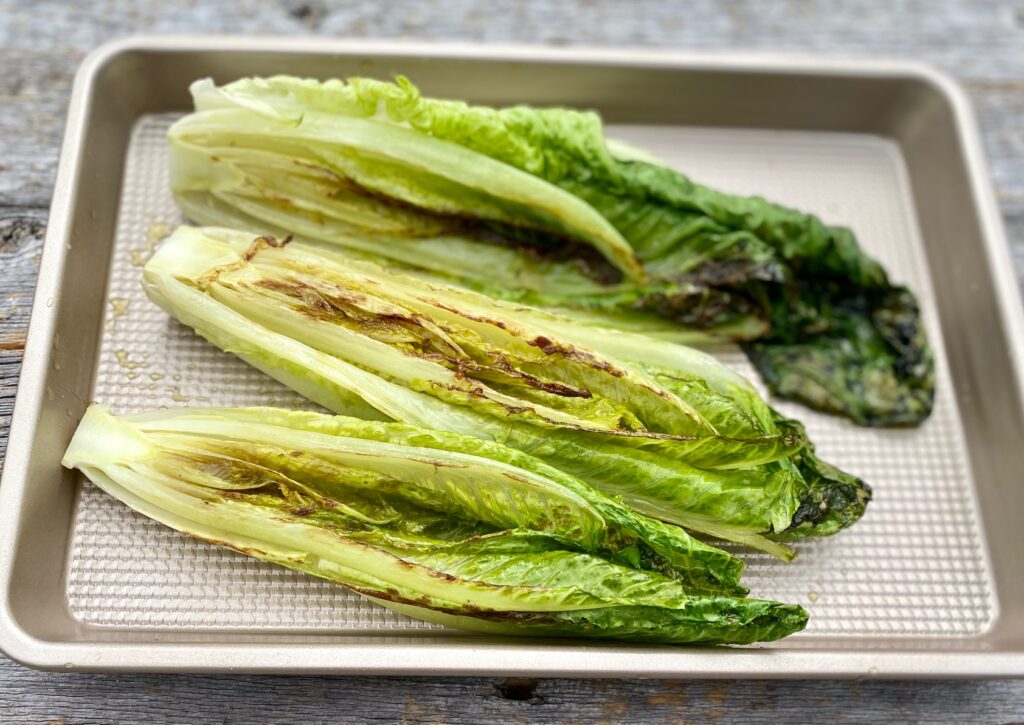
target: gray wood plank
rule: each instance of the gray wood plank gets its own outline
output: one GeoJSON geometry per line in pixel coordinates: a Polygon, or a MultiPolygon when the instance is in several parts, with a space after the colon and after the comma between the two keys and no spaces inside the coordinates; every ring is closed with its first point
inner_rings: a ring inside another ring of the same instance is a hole
{"type": "MultiPolygon", "coordinates": [[[[1016,3],[945,0],[923,3],[858,0],[794,0],[782,2],[696,0],[687,3],[544,0],[509,2],[454,0],[399,3],[298,0],[182,4],[148,0],[74,4],[46,0],[30,3],[0,0],[0,177],[0,456],[2,460],[64,120],[73,71],[88,51],[107,39],[139,32],[223,32],[557,44],[626,45],[694,50],[782,51],[840,56],[909,57],[928,62],[954,75],[965,86],[976,107],[1019,275],[1024,278],[1024,57],[1024,6],[1016,3]]],[[[91,675],[34,672],[0,657],[0,721],[87,723],[119,721],[204,722],[375,720],[388,722],[589,721],[666,722],[704,720],[742,723],[808,720],[834,722],[960,722],[1003,723],[1024,721],[1024,682],[899,683],[865,682],[695,682],[462,679],[387,679],[221,676],[91,675]]]]}
{"type": "Polygon", "coordinates": [[[6,448],[7,435],[26,336],[42,245],[46,213],[41,210],[19,210],[11,211],[0,208],[0,472],[6,448]]]}
{"type": "Polygon", "coordinates": [[[911,683],[868,681],[832,682],[738,681],[513,680],[496,678],[349,678],[58,674],[34,672],[8,662],[0,663],[0,707],[4,722],[98,724],[125,720],[152,723],[340,722],[463,723],[681,723],[704,722],[727,723],[927,723],[944,722],[995,725],[1020,720],[1024,707],[1024,693],[1005,682],[959,682],[911,683]]]}

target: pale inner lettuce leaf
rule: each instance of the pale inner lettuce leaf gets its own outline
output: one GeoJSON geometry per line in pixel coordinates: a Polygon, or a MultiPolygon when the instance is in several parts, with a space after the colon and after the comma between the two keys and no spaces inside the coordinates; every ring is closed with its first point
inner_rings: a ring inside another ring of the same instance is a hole
{"type": "MultiPolygon", "coordinates": [[[[324,115],[309,110],[299,117],[282,119],[255,115],[244,109],[219,108],[186,117],[171,130],[172,137],[181,145],[216,150],[213,154],[193,153],[176,159],[173,169],[175,191],[188,191],[194,186],[206,189],[208,165],[234,161],[238,175],[249,165],[258,165],[270,151],[280,155],[277,166],[301,164],[329,170],[328,181],[348,180],[350,197],[379,196],[451,220],[463,217],[565,237],[578,244],[591,246],[624,274],[640,280],[644,271],[630,246],[606,219],[579,198],[530,174],[440,139],[426,139],[414,130],[370,118],[324,115]],[[256,155],[246,155],[246,149],[256,149],[256,155]]],[[[216,173],[215,185],[228,188],[244,186],[231,171],[216,173]]],[[[314,188],[317,180],[309,178],[292,183],[314,188]]],[[[347,207],[344,193],[339,207],[347,207]]]]}

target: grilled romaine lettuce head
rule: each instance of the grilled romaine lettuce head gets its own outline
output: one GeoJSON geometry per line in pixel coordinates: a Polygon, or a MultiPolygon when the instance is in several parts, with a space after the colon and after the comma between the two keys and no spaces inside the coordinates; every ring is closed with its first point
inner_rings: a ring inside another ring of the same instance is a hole
{"type": "Polygon", "coordinates": [[[144,268],[144,282],[148,297],[201,335],[333,411],[474,436],[525,451],[620,499],[644,514],[788,557],[789,550],[765,536],[830,534],[860,517],[870,493],[861,481],[818,462],[801,426],[778,416],[745,380],[703,352],[643,336],[603,329],[539,309],[495,301],[477,293],[400,274],[324,249],[223,229],[182,227],[165,242],[144,268]]]}
{"type": "Polygon", "coordinates": [[[635,151],[606,140],[598,115],[559,108],[514,107],[500,110],[426,98],[405,78],[390,84],[365,78],[323,82],[278,77],[240,80],[219,88],[207,79],[192,86],[196,112],[176,123],[170,132],[173,189],[180,207],[196,222],[329,242],[357,254],[451,280],[494,296],[551,308],[568,308],[619,329],[648,331],[683,343],[722,338],[742,342],[773,392],[868,425],[915,424],[929,415],[933,398],[933,361],[913,293],[890,282],[882,266],[865,254],[849,229],[828,226],[818,218],[756,198],[731,195],[707,188],[635,151]]]}
{"type": "Polygon", "coordinates": [[[410,615],[489,633],[608,637],[674,643],[747,643],[777,639],[804,628],[806,613],[798,606],[744,598],[737,582],[743,564],[726,553],[690,538],[682,529],[645,518],[565,474],[515,450],[461,435],[424,430],[404,425],[269,408],[164,410],[118,418],[101,406],[89,408],[64,457],[63,465],[81,469],[96,485],[138,511],[184,533],[341,584],[410,615]]]}

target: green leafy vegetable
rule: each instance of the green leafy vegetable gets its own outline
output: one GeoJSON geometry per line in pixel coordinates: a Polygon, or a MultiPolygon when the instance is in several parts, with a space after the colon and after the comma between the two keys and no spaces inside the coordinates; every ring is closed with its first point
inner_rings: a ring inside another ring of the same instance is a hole
{"type": "Polygon", "coordinates": [[[807,614],[798,606],[738,597],[739,560],[690,538],[680,529],[638,515],[573,478],[519,452],[471,438],[392,424],[267,408],[158,411],[115,419],[103,406],[89,408],[63,459],[64,466],[80,468],[95,484],[133,508],[179,531],[348,586],[388,606],[418,617],[485,632],[608,637],[681,643],[745,643],[778,639],[803,628],[807,614]]]}
{"type": "Polygon", "coordinates": [[[862,514],[869,492],[859,481],[819,465],[800,425],[779,418],[745,380],[704,353],[650,338],[583,325],[550,312],[495,301],[477,293],[401,275],[325,250],[230,230],[181,227],[163,245],[145,266],[144,282],[148,297],[201,335],[333,411],[474,436],[520,449],[580,478],[648,515],[788,557],[792,553],[763,535],[788,531],[803,503],[813,499],[819,514],[799,521],[813,535],[820,520],[832,534],[831,499],[814,493],[838,475],[857,489],[852,501],[838,501],[847,525],[862,514]]]}
{"type": "Polygon", "coordinates": [[[606,141],[598,115],[558,108],[515,107],[499,110],[425,98],[404,78],[390,84],[363,78],[324,82],[276,77],[240,80],[220,88],[205,80],[192,85],[196,111],[171,128],[172,185],[181,208],[195,221],[329,242],[356,254],[440,276],[494,296],[539,306],[575,309],[603,327],[642,331],[689,344],[723,338],[741,342],[773,391],[868,425],[915,424],[929,415],[933,397],[933,363],[914,295],[890,282],[881,266],[862,252],[850,231],[758,198],[733,196],[704,187],[626,147],[606,141]]]}

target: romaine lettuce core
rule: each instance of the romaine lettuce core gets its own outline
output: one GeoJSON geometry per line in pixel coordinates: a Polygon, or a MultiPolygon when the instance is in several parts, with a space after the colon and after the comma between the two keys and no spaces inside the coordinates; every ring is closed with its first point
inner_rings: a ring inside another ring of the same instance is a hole
{"type": "Polygon", "coordinates": [[[265,408],[164,410],[118,418],[101,406],[91,406],[61,462],[82,470],[96,485],[138,511],[184,533],[344,585],[398,611],[471,630],[505,634],[609,637],[675,643],[747,643],[777,639],[803,628],[808,615],[798,606],[743,598],[737,582],[743,565],[732,556],[690,538],[681,529],[644,518],[569,476],[516,451],[463,436],[321,414],[265,408]]]}
{"type": "Polygon", "coordinates": [[[604,330],[547,311],[495,301],[479,294],[403,275],[320,248],[229,230],[182,227],[167,240],[144,268],[144,284],[150,299],[219,347],[233,353],[328,409],[369,419],[388,419],[498,442],[529,453],[620,499],[641,513],[789,558],[793,552],[768,538],[832,533],[858,519],[870,494],[864,483],[818,461],[800,425],[780,418],[742,378],[702,352],[636,335],[604,330]]]}
{"type": "Polygon", "coordinates": [[[818,218],[753,197],[732,196],[703,186],[639,153],[607,141],[598,115],[561,108],[513,107],[499,110],[425,97],[403,77],[392,84],[364,78],[320,82],[282,76],[239,80],[219,88],[207,79],[191,87],[196,110],[170,130],[172,188],[183,211],[196,222],[335,244],[348,252],[451,281],[497,297],[555,309],[570,309],[607,327],[644,332],[689,344],[725,339],[741,342],[773,392],[868,425],[916,424],[930,414],[934,393],[934,365],[915,297],[908,289],[892,284],[881,266],[862,251],[849,229],[828,226],[818,218]]]}

